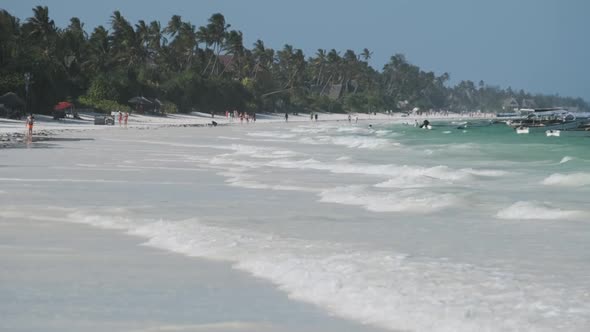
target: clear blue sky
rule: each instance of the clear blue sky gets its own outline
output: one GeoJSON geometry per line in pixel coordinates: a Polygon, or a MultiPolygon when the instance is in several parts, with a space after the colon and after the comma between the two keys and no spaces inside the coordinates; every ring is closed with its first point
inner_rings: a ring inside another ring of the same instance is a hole
{"type": "Polygon", "coordinates": [[[246,46],[250,47],[256,39],[262,39],[268,47],[280,48],[287,43],[304,50],[307,56],[312,55],[318,48],[361,51],[365,47],[374,52],[371,64],[379,71],[393,53],[404,53],[410,62],[437,73],[450,72],[453,84],[465,78],[477,82],[481,79],[489,84],[542,93],[557,93],[563,96],[580,96],[590,101],[590,44],[588,38],[590,31],[590,0],[335,0],[171,0],[154,2],[150,1],[112,0],[89,1],[79,0],[0,0],[0,7],[23,20],[32,15],[31,8],[37,5],[49,5],[50,15],[61,28],[67,26],[70,17],[77,16],[85,23],[88,31],[101,24],[106,26],[113,11],[118,10],[134,24],[140,19],[161,21],[164,26],[174,13],[198,26],[204,25],[211,14],[221,12],[233,28],[243,31],[246,46]]]}

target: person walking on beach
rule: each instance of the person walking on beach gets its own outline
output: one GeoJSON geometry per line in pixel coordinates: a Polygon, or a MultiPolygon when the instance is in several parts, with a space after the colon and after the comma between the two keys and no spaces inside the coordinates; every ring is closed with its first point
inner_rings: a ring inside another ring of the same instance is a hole
{"type": "Polygon", "coordinates": [[[28,130],[28,135],[31,136],[32,136],[33,130],[34,121],[34,117],[32,113],[27,117],[26,122],[26,127],[28,130]]]}
{"type": "Polygon", "coordinates": [[[127,126],[128,122],[129,114],[128,112],[125,112],[124,117],[124,125],[127,126]]]}
{"type": "Polygon", "coordinates": [[[118,121],[120,127],[122,123],[122,121],[123,115],[121,111],[118,111],[118,121]]]}
{"type": "Polygon", "coordinates": [[[289,116],[287,111],[285,114],[285,121],[288,122],[288,118],[289,116]]]}

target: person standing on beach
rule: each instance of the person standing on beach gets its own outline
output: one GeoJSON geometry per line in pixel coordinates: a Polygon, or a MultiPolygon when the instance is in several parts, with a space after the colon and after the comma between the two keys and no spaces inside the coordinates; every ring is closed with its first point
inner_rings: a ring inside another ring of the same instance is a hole
{"type": "Polygon", "coordinates": [[[31,136],[32,136],[33,130],[34,121],[34,117],[32,113],[27,117],[26,122],[26,126],[28,129],[28,135],[31,136]]]}
{"type": "Polygon", "coordinates": [[[318,120],[318,114],[317,113],[315,114],[314,115],[316,123],[318,120]]]}
{"type": "Polygon", "coordinates": [[[124,125],[127,126],[128,122],[129,114],[128,112],[125,112],[124,117],[124,125]]]}
{"type": "Polygon", "coordinates": [[[122,123],[122,119],[123,115],[121,111],[118,111],[118,122],[120,127],[122,123]]]}
{"type": "Polygon", "coordinates": [[[287,111],[285,114],[285,121],[288,122],[288,118],[289,116],[287,111]]]}
{"type": "Polygon", "coordinates": [[[348,116],[348,121],[350,124],[352,117],[351,119],[351,115],[349,113],[348,116]]]}

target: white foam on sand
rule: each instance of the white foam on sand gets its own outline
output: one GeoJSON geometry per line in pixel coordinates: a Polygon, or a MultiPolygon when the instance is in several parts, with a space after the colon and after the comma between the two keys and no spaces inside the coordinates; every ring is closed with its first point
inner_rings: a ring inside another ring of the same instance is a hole
{"type": "Polygon", "coordinates": [[[432,187],[438,184],[436,179],[431,177],[425,176],[416,177],[416,176],[405,175],[401,175],[392,178],[386,181],[376,184],[375,187],[380,188],[415,188],[432,187]]]}
{"type": "Polygon", "coordinates": [[[124,229],[127,233],[145,238],[147,245],[190,256],[234,262],[234,267],[270,281],[289,294],[291,298],[312,303],[343,317],[394,330],[423,331],[585,331],[590,321],[590,306],[584,294],[555,284],[540,284],[523,275],[515,275],[499,270],[426,257],[413,257],[390,251],[377,251],[347,244],[309,241],[240,229],[218,227],[205,224],[196,219],[178,221],[132,220],[114,216],[88,214],[81,211],[69,215],[67,220],[105,228],[124,229]]]}
{"type": "Polygon", "coordinates": [[[366,186],[347,186],[322,191],[319,195],[320,197],[320,202],[362,206],[370,211],[379,212],[407,212],[427,214],[447,208],[460,205],[462,201],[460,198],[452,194],[440,194],[415,190],[408,190],[392,192],[376,192],[368,190],[366,186]]]}
{"type": "Polygon", "coordinates": [[[501,219],[518,220],[529,220],[533,219],[544,220],[573,219],[583,218],[585,212],[577,210],[567,210],[550,205],[552,204],[530,201],[519,201],[506,208],[502,209],[496,213],[496,217],[501,219]]]}
{"type": "Polygon", "coordinates": [[[578,173],[564,174],[559,173],[555,173],[544,179],[542,182],[543,185],[554,186],[580,187],[590,185],[590,173],[583,173],[582,172],[578,173]]]}
{"type": "Polygon", "coordinates": [[[246,134],[247,136],[258,137],[274,138],[285,139],[292,138],[296,136],[297,135],[291,134],[286,134],[281,132],[271,131],[259,131],[255,132],[251,132],[246,134]]]}
{"type": "MultiPolygon", "coordinates": [[[[492,177],[498,177],[508,173],[498,170],[490,170],[482,169],[478,170],[470,168],[460,169],[453,169],[447,166],[442,165],[430,167],[388,164],[371,164],[333,163],[323,162],[310,158],[311,159],[293,160],[288,159],[282,160],[273,160],[267,163],[266,166],[273,167],[300,169],[306,169],[323,170],[339,174],[358,174],[391,177],[405,177],[408,179],[426,177],[446,181],[463,181],[474,180],[473,176],[492,177]]],[[[424,183],[421,178],[418,183],[424,183]]]]}
{"type": "Polygon", "coordinates": [[[319,189],[311,188],[293,185],[283,184],[266,184],[262,182],[255,180],[253,176],[249,174],[243,169],[234,169],[217,173],[219,175],[226,177],[225,182],[232,186],[251,189],[262,189],[269,190],[290,191],[313,192],[321,191],[319,189]]]}
{"type": "Polygon", "coordinates": [[[64,182],[85,183],[127,183],[130,181],[119,180],[97,179],[78,179],[56,178],[0,178],[0,182],[31,182],[35,183],[42,182],[64,182]]]}
{"type": "Polygon", "coordinates": [[[389,147],[398,147],[402,145],[389,139],[371,137],[373,136],[316,136],[314,137],[304,137],[299,139],[298,142],[305,144],[317,145],[322,144],[327,145],[331,144],[345,146],[350,148],[367,149],[374,150],[389,147]]]}
{"type": "Polygon", "coordinates": [[[350,148],[369,149],[379,149],[390,146],[400,146],[400,143],[390,141],[391,140],[366,136],[342,136],[340,137],[332,137],[332,143],[336,145],[340,145],[345,146],[350,148]]]}

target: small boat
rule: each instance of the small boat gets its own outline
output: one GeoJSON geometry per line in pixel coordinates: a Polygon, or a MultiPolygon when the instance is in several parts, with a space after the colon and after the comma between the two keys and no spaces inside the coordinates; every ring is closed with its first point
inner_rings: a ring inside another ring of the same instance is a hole
{"type": "Polygon", "coordinates": [[[533,109],[521,110],[522,115],[527,114],[525,118],[510,120],[505,123],[513,128],[528,127],[533,132],[545,132],[551,130],[572,130],[577,128],[584,124],[587,120],[584,116],[579,118],[576,116],[581,114],[569,112],[565,109],[559,108],[551,108],[547,109],[533,109]]]}
{"type": "Polygon", "coordinates": [[[546,136],[551,137],[551,136],[558,137],[560,136],[561,131],[559,130],[547,130],[546,132],[546,136]]]}
{"type": "Polygon", "coordinates": [[[529,127],[521,126],[516,128],[516,133],[519,134],[529,134],[529,127]]]}
{"type": "Polygon", "coordinates": [[[429,121],[428,120],[424,120],[422,125],[418,126],[422,129],[426,129],[431,130],[432,128],[432,126],[431,126],[429,121]]]}

